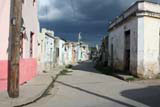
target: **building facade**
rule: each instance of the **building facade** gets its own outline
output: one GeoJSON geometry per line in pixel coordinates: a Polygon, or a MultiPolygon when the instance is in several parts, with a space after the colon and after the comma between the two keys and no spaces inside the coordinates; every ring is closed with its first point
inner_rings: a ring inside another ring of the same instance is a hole
{"type": "Polygon", "coordinates": [[[43,28],[41,33],[39,34],[38,41],[38,62],[39,70],[40,72],[45,71],[50,71],[54,66],[54,62],[55,64],[54,59],[54,54],[55,48],[54,48],[55,46],[54,45],[55,41],[54,32],[43,28]]]}
{"type": "Polygon", "coordinates": [[[153,78],[158,74],[160,73],[160,21],[160,5],[155,3],[143,1],[138,1],[128,9],[120,16],[115,19],[109,26],[109,30],[108,28],[109,33],[108,54],[109,54],[108,65],[113,67],[116,69],[123,70],[133,74],[139,77],[146,78],[153,78]]]}
{"type": "Polygon", "coordinates": [[[70,42],[63,39],[57,36],[55,36],[53,31],[43,28],[41,33],[39,34],[38,39],[38,71],[42,73],[43,73],[43,71],[47,72],[53,70],[53,68],[61,66],[65,66],[71,64],[75,64],[79,61],[85,61],[89,59],[88,54],[89,52],[88,45],[84,44],[85,43],[74,42],[70,42]]]}
{"type": "Polygon", "coordinates": [[[87,44],[83,43],[81,43],[80,48],[80,59],[78,60],[82,61],[86,61],[89,60],[89,46],[87,44]]]}
{"type": "Polygon", "coordinates": [[[58,39],[59,43],[58,45],[60,46],[58,46],[59,50],[59,58],[58,63],[61,67],[62,66],[66,64],[65,62],[66,62],[65,56],[66,54],[66,53],[65,49],[66,51],[65,44],[66,40],[60,38],[58,39]]]}
{"type": "MultiPolygon", "coordinates": [[[[37,12],[37,1],[31,0],[24,0],[22,7],[22,11],[23,25],[22,25],[24,30],[21,34],[21,42],[20,51],[21,49],[20,56],[21,54],[20,63],[20,84],[24,83],[26,81],[30,80],[37,75],[37,60],[36,62],[37,55],[37,35],[39,31],[39,24],[37,12]]],[[[11,2],[11,0],[3,0],[5,1],[0,1],[0,7],[1,11],[0,16],[0,56],[0,90],[5,90],[7,87],[8,69],[8,63],[10,60],[11,39],[11,35],[9,34],[10,26],[11,2]]]]}

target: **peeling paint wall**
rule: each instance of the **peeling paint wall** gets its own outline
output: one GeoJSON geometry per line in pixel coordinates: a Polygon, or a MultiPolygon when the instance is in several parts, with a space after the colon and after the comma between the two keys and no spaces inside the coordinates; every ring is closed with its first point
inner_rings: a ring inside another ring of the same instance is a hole
{"type": "MultiPolygon", "coordinates": [[[[138,70],[138,73],[142,75],[145,78],[153,78],[156,74],[160,73],[159,68],[159,63],[160,47],[160,34],[159,36],[160,32],[160,19],[158,19],[150,17],[142,17],[144,18],[140,18],[138,19],[142,21],[140,22],[143,22],[141,26],[144,26],[143,30],[141,30],[141,28],[139,25],[139,32],[143,31],[142,32],[143,34],[144,35],[139,35],[139,37],[142,37],[140,38],[144,40],[139,41],[139,45],[142,45],[144,49],[143,50],[143,54],[142,53],[141,57],[143,56],[143,59],[139,60],[139,62],[142,62],[137,66],[140,66],[138,70]],[[143,61],[143,66],[142,64],[143,61]]],[[[138,58],[140,59],[140,57],[138,58]]]]}
{"type": "Polygon", "coordinates": [[[109,64],[111,67],[111,46],[113,43],[113,65],[116,69],[123,70],[124,70],[125,63],[124,62],[125,58],[124,60],[125,55],[124,57],[125,43],[125,31],[130,30],[131,34],[130,35],[130,49],[131,53],[130,58],[130,70],[131,72],[135,72],[136,67],[137,63],[137,57],[136,59],[137,55],[137,18],[132,18],[130,19],[129,19],[122,25],[116,28],[109,32],[109,48],[108,46],[109,50],[109,64]]]}
{"type": "Polygon", "coordinates": [[[1,9],[0,16],[0,60],[8,60],[8,48],[9,46],[8,47],[9,43],[9,26],[10,22],[9,24],[10,20],[9,22],[10,16],[10,0],[1,0],[0,3],[0,11],[1,9]]]}
{"type": "Polygon", "coordinates": [[[144,15],[146,16],[140,17],[138,19],[138,61],[137,74],[139,77],[146,78],[153,78],[159,73],[160,73],[159,65],[160,45],[160,18],[157,17],[156,13],[160,13],[160,6],[159,4],[155,4],[146,2],[139,4],[139,10],[150,11],[154,13],[149,13],[144,15]]]}
{"type": "Polygon", "coordinates": [[[38,36],[39,45],[38,50],[38,60],[39,68],[40,72],[45,71],[49,71],[53,68],[54,62],[54,50],[55,52],[54,47],[54,43],[55,39],[54,36],[54,32],[43,28],[42,31],[38,36]]]}
{"type": "MultiPolygon", "coordinates": [[[[25,27],[26,36],[27,37],[23,38],[23,55],[20,60],[20,84],[24,83],[26,81],[30,80],[37,75],[37,59],[36,61],[37,55],[37,36],[39,32],[39,25],[37,9],[37,1],[36,0],[33,6],[33,0],[25,0],[22,6],[22,18],[23,16],[24,23],[23,27],[25,27]],[[33,54],[31,58],[30,53],[30,35],[32,31],[34,34],[32,43],[33,47],[33,54]]],[[[11,42],[9,33],[10,21],[10,10],[11,0],[1,0],[0,3],[0,11],[1,9],[0,16],[0,91],[3,90],[5,90],[7,88],[8,72],[8,63],[10,60],[9,53],[10,55],[11,42]]]]}
{"type": "Polygon", "coordinates": [[[59,61],[58,59],[59,63],[60,66],[64,66],[65,64],[65,41],[61,39],[59,39],[59,61]]]}
{"type": "Polygon", "coordinates": [[[24,21],[24,25],[23,25],[26,29],[25,28],[26,33],[26,37],[23,40],[23,50],[24,48],[23,52],[24,50],[23,54],[23,58],[30,58],[30,44],[31,46],[30,42],[31,38],[30,36],[32,31],[34,33],[33,38],[33,58],[36,58],[37,60],[38,52],[37,54],[38,50],[38,46],[37,43],[38,45],[37,41],[40,28],[39,26],[38,13],[38,1],[35,1],[34,6],[33,4],[33,0],[24,0],[24,2],[22,8],[22,16],[24,21]]]}
{"type": "Polygon", "coordinates": [[[125,33],[123,32],[130,30],[130,65],[129,70],[132,74],[142,78],[153,78],[158,74],[160,73],[160,14],[160,5],[158,4],[142,1],[135,3],[135,5],[127,11],[124,15],[123,17],[125,17],[121,22],[118,22],[118,19],[110,25],[109,32],[109,64],[111,67],[112,63],[112,58],[113,60],[113,66],[115,69],[124,70],[125,62],[125,55],[124,51],[125,47],[125,33]],[[129,14],[127,12],[133,12],[134,14],[130,16],[126,17],[125,16],[127,14],[129,14]],[[113,44],[113,53],[111,48],[112,47],[113,44]],[[138,7],[138,10],[135,9],[135,7],[138,7]],[[131,10],[136,10],[134,11],[129,11],[131,10]],[[115,24],[114,26],[112,25],[115,24]]]}

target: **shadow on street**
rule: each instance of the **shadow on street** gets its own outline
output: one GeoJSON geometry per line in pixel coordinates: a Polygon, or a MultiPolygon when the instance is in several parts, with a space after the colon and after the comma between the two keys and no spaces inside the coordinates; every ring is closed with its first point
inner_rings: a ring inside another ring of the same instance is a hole
{"type": "Polygon", "coordinates": [[[138,89],[124,90],[126,91],[121,92],[121,94],[122,96],[138,102],[146,105],[150,107],[160,107],[160,86],[149,86],[149,87],[138,89]]]}
{"type": "Polygon", "coordinates": [[[74,66],[73,67],[72,69],[74,70],[78,70],[83,71],[95,73],[99,73],[94,67],[94,63],[93,65],[92,61],[83,61],[85,62],[81,62],[74,66]]]}
{"type": "MultiPolygon", "coordinates": [[[[120,93],[120,95],[128,99],[130,99],[145,105],[151,107],[160,107],[159,98],[160,100],[160,86],[148,86],[150,87],[135,89],[125,90],[120,93]]],[[[81,88],[70,85],[59,81],[56,81],[59,83],[66,86],[76,89],[80,91],[87,92],[85,93],[91,94],[104,99],[116,102],[117,103],[125,105],[125,106],[134,107],[133,105],[130,105],[126,103],[110,98],[106,96],[100,95],[96,93],[92,92],[89,91],[81,88]]],[[[93,63],[91,61],[88,61],[80,63],[72,68],[73,70],[77,70],[87,72],[97,73],[102,74],[97,71],[96,70],[94,67],[93,63]]]]}
{"type": "Polygon", "coordinates": [[[97,93],[86,90],[72,85],[59,81],[55,81],[58,83],[65,86],[78,90],[86,93],[89,94],[96,96],[100,98],[114,102],[128,107],[137,107],[135,106],[134,106],[130,104],[124,103],[126,102],[119,101],[115,99],[102,95],[101,95],[97,93]]]}

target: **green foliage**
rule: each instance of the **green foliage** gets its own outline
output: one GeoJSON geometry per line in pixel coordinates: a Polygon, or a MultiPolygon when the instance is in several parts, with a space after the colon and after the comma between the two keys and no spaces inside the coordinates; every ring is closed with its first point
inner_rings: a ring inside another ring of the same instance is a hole
{"type": "Polygon", "coordinates": [[[96,47],[89,47],[89,50],[92,51],[96,51],[97,50],[96,47]]]}
{"type": "Polygon", "coordinates": [[[70,71],[66,69],[65,69],[61,71],[60,70],[60,75],[68,75],[66,74],[70,73],[74,71],[70,71]]]}
{"type": "Polygon", "coordinates": [[[130,74],[126,73],[124,71],[120,71],[120,70],[113,70],[111,67],[105,67],[105,68],[104,67],[101,67],[99,66],[99,67],[95,67],[98,72],[102,73],[102,74],[105,74],[105,75],[110,75],[120,79],[122,80],[130,82],[129,81],[134,81],[138,79],[136,77],[132,77],[132,76],[127,78],[123,78],[123,76],[122,77],[118,75],[120,74],[125,76],[125,75],[130,75],[130,74]],[[123,78],[123,79],[122,78],[123,78]]]}
{"type": "Polygon", "coordinates": [[[73,67],[70,63],[69,65],[65,66],[65,68],[71,69],[73,67]]]}
{"type": "Polygon", "coordinates": [[[107,68],[101,67],[96,67],[96,70],[103,74],[109,75],[113,75],[114,72],[111,67],[105,67],[107,68]]]}
{"type": "Polygon", "coordinates": [[[156,77],[156,79],[160,79],[160,75],[159,73],[156,77]]]}
{"type": "Polygon", "coordinates": [[[133,77],[130,77],[125,80],[127,81],[135,81],[137,79],[133,77]]]}

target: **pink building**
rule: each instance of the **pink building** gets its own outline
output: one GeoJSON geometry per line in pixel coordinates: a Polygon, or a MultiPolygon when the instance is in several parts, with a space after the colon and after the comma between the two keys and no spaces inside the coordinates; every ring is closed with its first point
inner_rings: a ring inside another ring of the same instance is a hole
{"type": "MultiPolygon", "coordinates": [[[[22,11],[23,19],[24,23],[23,26],[25,29],[23,32],[22,38],[21,41],[21,53],[20,66],[20,84],[24,83],[26,81],[30,80],[34,77],[36,76],[37,72],[37,52],[37,36],[39,32],[39,24],[37,12],[37,0],[22,0],[23,2],[23,7],[22,11]]],[[[0,91],[5,90],[6,90],[7,86],[8,64],[10,51],[10,39],[9,35],[10,17],[10,10],[11,0],[0,0],[0,91]]]]}

